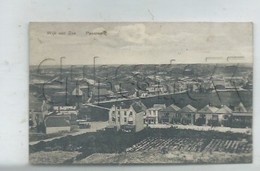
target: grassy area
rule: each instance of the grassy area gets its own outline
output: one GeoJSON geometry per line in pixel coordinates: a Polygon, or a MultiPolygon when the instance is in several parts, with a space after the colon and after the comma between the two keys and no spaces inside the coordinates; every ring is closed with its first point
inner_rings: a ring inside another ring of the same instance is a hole
{"type": "Polygon", "coordinates": [[[96,153],[84,159],[75,162],[74,164],[121,164],[119,165],[126,164],[221,164],[242,163],[252,163],[252,154],[245,154],[241,155],[235,154],[230,154],[222,152],[207,153],[203,153],[187,152],[172,151],[166,154],[163,154],[157,151],[150,151],[148,152],[142,152],[124,153],[118,154],[112,153],[114,154],[104,154],[96,153]]]}
{"type": "Polygon", "coordinates": [[[81,153],[77,152],[73,152],[57,151],[56,151],[53,151],[49,152],[38,152],[31,154],[30,154],[29,158],[30,164],[46,165],[57,164],[62,164],[67,160],[72,158],[75,157],[81,153]]]}
{"type": "Polygon", "coordinates": [[[35,133],[29,134],[29,142],[38,141],[51,138],[58,137],[66,134],[68,132],[60,132],[58,133],[49,134],[41,133],[35,133]]]}

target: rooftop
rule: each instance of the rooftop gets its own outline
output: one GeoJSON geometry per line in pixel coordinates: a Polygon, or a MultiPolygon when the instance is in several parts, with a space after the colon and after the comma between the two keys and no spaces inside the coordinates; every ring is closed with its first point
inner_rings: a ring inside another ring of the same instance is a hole
{"type": "Polygon", "coordinates": [[[201,113],[214,113],[220,109],[218,108],[213,106],[207,105],[206,106],[202,108],[202,109],[197,112],[201,113]]]}
{"type": "Polygon", "coordinates": [[[188,113],[192,112],[196,112],[197,110],[197,109],[190,105],[188,105],[184,107],[180,110],[178,112],[188,113]]]}
{"type": "Polygon", "coordinates": [[[176,112],[180,110],[181,109],[177,106],[173,104],[171,105],[161,111],[168,112],[176,112]]]}
{"type": "Polygon", "coordinates": [[[231,114],[232,112],[232,110],[228,107],[225,105],[223,105],[220,109],[216,111],[216,113],[221,114],[231,114]]]}
{"type": "Polygon", "coordinates": [[[137,114],[138,113],[143,112],[148,108],[140,101],[138,101],[131,104],[131,105],[137,114]]]}

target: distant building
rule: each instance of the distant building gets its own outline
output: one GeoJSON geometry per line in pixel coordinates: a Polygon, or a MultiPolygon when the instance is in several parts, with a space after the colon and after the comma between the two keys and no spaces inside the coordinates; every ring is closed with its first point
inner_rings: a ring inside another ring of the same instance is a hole
{"type": "Polygon", "coordinates": [[[144,128],[143,119],[146,109],[147,109],[145,105],[141,102],[134,102],[129,106],[123,103],[122,103],[119,105],[114,105],[110,108],[109,115],[109,126],[110,128],[113,127],[117,129],[118,130],[120,130],[128,132],[132,131],[136,132],[140,131],[144,128]]]}
{"type": "Polygon", "coordinates": [[[212,81],[213,83],[214,89],[219,89],[220,90],[225,89],[225,84],[226,86],[225,81],[224,79],[216,79],[212,81]]]}
{"type": "Polygon", "coordinates": [[[159,122],[159,111],[166,108],[166,105],[164,104],[153,104],[155,105],[151,108],[147,109],[146,114],[144,117],[144,123],[149,124],[158,124],[159,122]]]}
{"type": "Polygon", "coordinates": [[[105,100],[113,94],[112,92],[107,90],[108,89],[100,88],[94,88],[92,93],[92,97],[94,100],[95,101],[100,101],[105,100]]]}
{"type": "Polygon", "coordinates": [[[76,106],[53,106],[53,108],[54,112],[60,115],[72,115],[70,114],[78,115],[78,111],[76,106]]]}
{"type": "Polygon", "coordinates": [[[72,95],[75,96],[83,96],[83,92],[79,87],[78,85],[72,92],[72,95]]]}
{"type": "Polygon", "coordinates": [[[79,105],[81,102],[82,104],[83,98],[85,101],[85,95],[83,91],[81,89],[78,83],[77,84],[75,88],[72,92],[71,95],[73,97],[71,97],[76,104],[79,105]]]}
{"type": "Polygon", "coordinates": [[[49,134],[61,132],[69,132],[71,130],[70,117],[66,116],[48,116],[45,120],[45,124],[46,134],[49,134]]]}
{"type": "Polygon", "coordinates": [[[176,117],[174,120],[176,121],[174,122],[178,122],[182,124],[194,124],[195,122],[195,115],[197,111],[197,109],[190,105],[188,105],[184,107],[177,112],[176,117]]]}
{"type": "Polygon", "coordinates": [[[173,123],[173,118],[177,117],[176,116],[176,114],[180,109],[179,107],[173,104],[169,106],[168,107],[163,109],[159,111],[159,115],[158,117],[159,123],[173,123]]]}
{"type": "Polygon", "coordinates": [[[147,92],[152,95],[156,95],[165,93],[167,91],[163,85],[157,84],[159,85],[151,85],[151,86],[146,88],[146,92],[147,92]]]}

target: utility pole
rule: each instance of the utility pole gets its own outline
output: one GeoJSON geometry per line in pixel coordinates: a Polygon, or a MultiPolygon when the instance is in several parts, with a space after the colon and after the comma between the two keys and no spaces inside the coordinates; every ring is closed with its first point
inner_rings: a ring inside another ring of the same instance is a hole
{"type": "Polygon", "coordinates": [[[67,57],[60,57],[60,80],[62,83],[62,71],[63,73],[62,68],[62,60],[66,58],[67,57]]]}
{"type": "Polygon", "coordinates": [[[95,67],[96,59],[100,57],[96,56],[94,56],[93,59],[93,71],[94,81],[94,85],[95,87],[96,79],[96,72],[95,67]]]}
{"type": "Polygon", "coordinates": [[[65,84],[66,82],[65,89],[65,94],[66,92],[65,97],[66,101],[65,105],[68,105],[68,86],[67,88],[68,77],[66,77],[66,81],[65,84]]]}

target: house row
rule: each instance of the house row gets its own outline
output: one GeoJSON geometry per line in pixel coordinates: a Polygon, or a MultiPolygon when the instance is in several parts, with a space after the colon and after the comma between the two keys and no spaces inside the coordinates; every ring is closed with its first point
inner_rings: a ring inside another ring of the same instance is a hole
{"type": "Polygon", "coordinates": [[[199,110],[189,104],[181,108],[174,104],[167,107],[165,104],[154,104],[152,108],[147,108],[141,101],[135,102],[128,106],[123,103],[119,105],[113,105],[109,112],[109,126],[118,130],[129,131],[135,131],[137,132],[143,129],[145,124],[151,124],[166,123],[179,124],[188,125],[186,124],[196,125],[203,126],[201,125],[220,126],[230,126],[233,124],[238,123],[237,127],[243,127],[243,125],[250,126],[252,123],[252,111],[250,108],[249,110],[244,107],[243,103],[240,103],[232,109],[225,105],[218,107],[207,105],[199,110]]]}
{"type": "Polygon", "coordinates": [[[173,104],[169,106],[158,111],[158,123],[164,123],[187,124],[197,125],[224,126],[230,126],[236,122],[240,122],[238,123],[242,128],[244,123],[245,124],[249,127],[252,123],[252,108],[246,109],[243,104],[244,103],[240,103],[232,109],[229,107],[225,105],[223,105],[219,107],[208,105],[204,106],[203,108],[199,110],[194,107],[190,105],[186,105],[185,107],[181,108],[173,104]]]}

